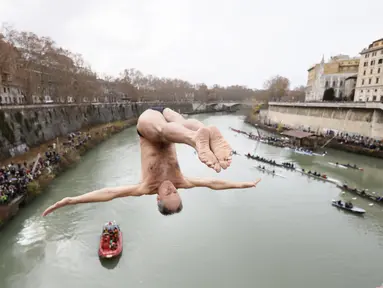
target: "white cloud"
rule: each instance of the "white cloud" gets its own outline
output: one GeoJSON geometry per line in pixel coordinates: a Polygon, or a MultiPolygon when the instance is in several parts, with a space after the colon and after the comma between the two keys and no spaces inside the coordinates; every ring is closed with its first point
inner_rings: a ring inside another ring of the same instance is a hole
{"type": "Polygon", "coordinates": [[[98,0],[70,0],[64,1],[32,0],[0,0],[0,21],[11,22],[17,29],[32,31],[40,35],[51,36],[58,44],[75,52],[81,53],[96,71],[116,75],[125,68],[136,68],[145,73],[168,77],[176,77],[195,82],[205,82],[210,85],[217,83],[222,85],[239,84],[261,88],[264,80],[275,73],[289,77],[294,85],[305,84],[307,67],[321,59],[322,53],[329,57],[335,54],[356,54],[373,40],[383,37],[383,24],[380,20],[383,2],[378,0],[367,1],[362,5],[354,5],[347,0],[330,1],[292,0],[288,1],[278,0],[265,1],[249,0],[160,0],[116,0],[107,2],[98,0]]]}

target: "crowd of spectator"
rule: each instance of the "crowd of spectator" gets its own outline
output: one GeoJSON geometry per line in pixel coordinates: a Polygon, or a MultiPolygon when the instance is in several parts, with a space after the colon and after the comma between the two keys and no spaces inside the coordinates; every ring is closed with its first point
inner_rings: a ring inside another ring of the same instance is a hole
{"type": "Polygon", "coordinates": [[[373,150],[382,151],[383,151],[383,142],[379,140],[368,137],[366,137],[358,135],[353,135],[346,133],[342,133],[332,134],[328,132],[328,136],[335,136],[336,141],[341,144],[356,146],[373,150]]]}
{"type": "MultiPolygon", "coordinates": [[[[294,129],[299,130],[306,132],[312,132],[319,136],[323,136],[327,138],[334,138],[338,144],[355,146],[368,149],[379,151],[383,151],[383,141],[381,140],[355,134],[340,132],[333,131],[328,129],[325,133],[320,133],[314,132],[309,128],[304,128],[300,129],[294,129]]],[[[274,129],[278,129],[280,124],[270,123],[264,122],[264,125],[274,129]]],[[[283,124],[283,129],[291,129],[291,128],[283,124]]]]}
{"type": "MultiPolygon", "coordinates": [[[[53,145],[49,145],[43,156],[39,157],[37,163],[34,161],[29,163],[25,162],[16,164],[12,162],[8,165],[0,168],[0,205],[7,205],[19,196],[26,195],[28,183],[36,179],[43,173],[51,173],[53,168],[60,162],[61,157],[56,143],[51,144],[53,145]]],[[[62,150],[62,154],[68,153],[70,149],[78,149],[86,143],[91,137],[89,133],[77,132],[68,134],[66,142],[62,143],[63,148],[62,150]]]]}

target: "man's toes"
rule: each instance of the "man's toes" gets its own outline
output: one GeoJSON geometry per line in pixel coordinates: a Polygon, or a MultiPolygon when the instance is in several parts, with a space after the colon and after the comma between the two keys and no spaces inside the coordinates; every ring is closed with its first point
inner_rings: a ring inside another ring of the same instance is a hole
{"type": "Polygon", "coordinates": [[[226,161],[219,161],[220,165],[223,169],[227,169],[229,165],[228,164],[226,161]]]}

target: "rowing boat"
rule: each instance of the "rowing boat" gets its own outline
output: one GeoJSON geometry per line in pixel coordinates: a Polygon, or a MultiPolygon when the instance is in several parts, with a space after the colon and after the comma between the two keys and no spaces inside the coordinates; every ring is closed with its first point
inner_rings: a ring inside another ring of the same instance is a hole
{"type": "Polygon", "coordinates": [[[311,173],[309,173],[305,171],[298,169],[295,170],[303,174],[313,178],[317,178],[316,179],[328,182],[334,182],[326,177],[328,176],[325,177],[321,176],[323,175],[317,176],[311,173]]]}
{"type": "Polygon", "coordinates": [[[289,167],[289,166],[277,163],[269,162],[267,160],[263,160],[258,158],[256,158],[248,153],[249,154],[245,154],[245,156],[249,159],[250,159],[263,163],[273,166],[283,168],[290,170],[296,170],[296,168],[294,167],[289,167]]]}
{"type": "Polygon", "coordinates": [[[295,149],[294,152],[298,154],[309,156],[313,156],[313,153],[308,152],[300,150],[295,149]]]}
{"type": "Polygon", "coordinates": [[[347,169],[349,168],[341,164],[331,163],[333,162],[329,162],[327,163],[333,166],[335,166],[339,168],[347,169]]]}
{"type": "Polygon", "coordinates": [[[344,184],[343,185],[339,184],[337,184],[337,187],[347,192],[359,195],[361,197],[371,200],[380,204],[383,204],[383,196],[381,196],[378,194],[373,192],[374,195],[370,194],[367,190],[360,190],[355,188],[351,188],[344,184]]]}
{"type": "Polygon", "coordinates": [[[295,149],[294,148],[294,152],[298,154],[309,156],[320,156],[322,157],[326,155],[326,153],[325,152],[320,154],[318,153],[317,153],[310,151],[306,151],[295,149]]]}
{"type": "Polygon", "coordinates": [[[320,154],[318,153],[313,152],[312,154],[315,156],[319,156],[323,157],[327,155],[327,153],[325,152],[320,154]]]}
{"type": "Polygon", "coordinates": [[[341,164],[341,165],[351,169],[362,171],[364,171],[364,169],[363,168],[359,168],[359,167],[348,164],[341,164]]]}
{"type": "Polygon", "coordinates": [[[286,178],[285,176],[275,173],[275,171],[270,170],[262,168],[258,166],[252,166],[259,170],[270,174],[284,178],[286,178]]]}
{"type": "Polygon", "coordinates": [[[342,201],[341,200],[339,205],[339,201],[333,200],[332,200],[332,205],[338,208],[348,211],[358,214],[364,214],[366,211],[364,209],[357,207],[353,206],[352,208],[348,207],[346,207],[345,202],[342,201]]]}

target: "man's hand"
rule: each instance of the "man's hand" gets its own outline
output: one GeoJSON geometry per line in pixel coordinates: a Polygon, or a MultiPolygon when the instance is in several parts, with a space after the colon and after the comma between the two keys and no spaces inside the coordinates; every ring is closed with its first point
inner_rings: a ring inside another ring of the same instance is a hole
{"type": "Polygon", "coordinates": [[[262,180],[260,179],[257,180],[253,182],[242,182],[240,183],[241,185],[240,189],[241,188],[247,188],[256,187],[256,185],[262,180]]]}
{"type": "Polygon", "coordinates": [[[72,200],[72,198],[68,197],[65,198],[57,202],[48,208],[43,212],[42,216],[45,216],[51,213],[55,210],[57,209],[71,204],[72,200]]]}

